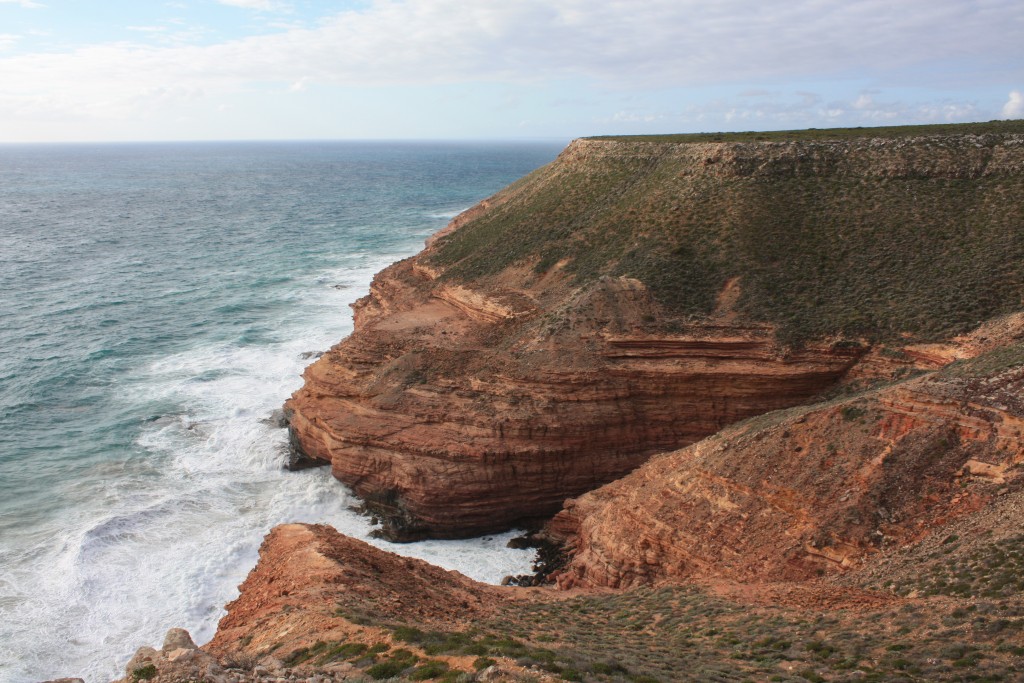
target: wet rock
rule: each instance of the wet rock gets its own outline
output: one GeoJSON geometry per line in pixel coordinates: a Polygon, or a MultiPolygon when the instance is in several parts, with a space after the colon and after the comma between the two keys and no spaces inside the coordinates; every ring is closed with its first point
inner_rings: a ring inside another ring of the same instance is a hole
{"type": "Polygon", "coordinates": [[[275,428],[286,428],[288,425],[288,419],[284,409],[275,409],[269,417],[263,420],[264,424],[267,424],[275,428]]]}

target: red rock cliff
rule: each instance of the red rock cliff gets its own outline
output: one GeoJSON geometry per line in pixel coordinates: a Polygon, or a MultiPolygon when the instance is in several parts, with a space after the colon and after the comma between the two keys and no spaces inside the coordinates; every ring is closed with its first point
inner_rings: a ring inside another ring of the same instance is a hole
{"type": "Polygon", "coordinates": [[[1019,467],[1024,460],[1024,358],[1017,347],[1017,366],[985,376],[965,378],[938,373],[845,401],[764,416],[726,430],[685,449],[655,457],[631,475],[573,501],[550,523],[553,533],[568,542],[573,559],[558,579],[560,587],[593,586],[625,587],[661,581],[724,577],[743,581],[802,580],[827,572],[858,566],[879,547],[915,541],[954,518],[978,510],[993,496],[1024,484],[1019,467]]]}
{"type": "Polygon", "coordinates": [[[567,296],[554,317],[532,301],[547,293],[522,290],[483,291],[441,284],[418,272],[414,260],[393,265],[375,278],[371,296],[357,304],[356,331],[305,371],[305,386],[288,402],[293,437],[308,456],[330,462],[334,473],[385,518],[385,532],[393,538],[472,535],[551,515],[566,499],[623,476],[652,454],[688,444],[744,417],[803,402],[835,382],[858,356],[858,351],[815,348],[786,355],[775,346],[769,328],[755,326],[697,325],[673,335],[645,333],[644,316],[652,317],[655,306],[640,282],[608,278],[567,296]]]}
{"type": "MultiPolygon", "coordinates": [[[[1011,135],[817,143],[664,145],[645,142],[577,141],[550,165],[461,216],[420,255],[389,267],[375,278],[369,295],[355,304],[355,331],[306,370],[304,385],[288,402],[293,442],[300,452],[325,463],[384,520],[384,533],[393,539],[470,536],[549,516],[565,500],[627,474],[653,454],[686,446],[742,418],[807,402],[839,380],[867,349],[857,330],[896,333],[939,320],[932,310],[949,310],[950,323],[927,330],[958,330],[1011,304],[1024,279],[1011,256],[1024,242],[998,227],[1016,218],[1004,199],[1021,190],[1024,137],[1011,135]],[[944,207],[952,184],[992,214],[960,280],[946,275],[909,286],[907,272],[936,273],[934,266],[870,254],[898,232],[928,264],[941,254],[957,262],[958,241],[925,242],[914,226],[930,215],[960,226],[958,209],[944,207]],[[786,351],[777,341],[778,326],[812,336],[799,352],[786,351]],[[985,310],[960,302],[974,296],[968,285],[989,295],[985,310]],[[891,204],[891,216],[877,210],[882,197],[891,204]],[[862,245],[845,255],[854,235],[862,245]]],[[[941,364],[940,355],[925,353],[896,363],[905,369],[941,364]]],[[[876,353],[871,367],[893,365],[876,353]]]]}

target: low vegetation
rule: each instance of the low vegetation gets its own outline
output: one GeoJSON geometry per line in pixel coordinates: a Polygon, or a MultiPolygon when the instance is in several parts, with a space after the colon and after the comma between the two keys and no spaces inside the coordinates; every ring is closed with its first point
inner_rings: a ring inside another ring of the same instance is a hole
{"type": "MultiPolygon", "coordinates": [[[[803,140],[822,147],[759,166],[755,147],[745,147],[731,172],[717,173],[705,169],[719,163],[713,152],[699,163],[679,150],[680,143],[706,142],[714,136],[656,136],[661,145],[640,145],[582,161],[558,160],[505,189],[493,207],[441,241],[430,259],[446,269],[445,278],[484,279],[514,264],[530,264],[539,275],[562,263],[577,285],[605,275],[636,277],[650,287],[669,313],[683,318],[704,316],[714,308],[718,292],[730,278],[740,277],[739,310],[749,319],[778,323],[784,340],[795,343],[834,334],[888,341],[909,333],[922,340],[934,340],[965,331],[985,319],[1018,308],[1024,294],[1024,174],[983,174],[971,167],[929,174],[929,158],[976,154],[976,146],[994,146],[1004,133],[1024,133],[1024,121],[972,125],[723,135],[722,141],[803,140]],[[934,143],[911,140],[888,162],[867,140],[847,152],[826,141],[852,138],[945,135],[952,133],[993,133],[980,139],[952,138],[934,143]],[[846,154],[896,165],[865,172],[842,170],[839,162],[846,154]]],[[[626,144],[648,138],[613,138],[626,144]]]]}
{"type": "MultiPolygon", "coordinates": [[[[375,624],[391,631],[393,644],[323,643],[293,652],[285,664],[316,669],[347,661],[371,679],[470,681],[487,667],[519,668],[530,681],[530,672],[569,681],[637,683],[692,681],[1014,681],[1024,676],[1024,609],[1018,585],[1012,581],[993,593],[976,581],[971,589],[947,591],[948,595],[989,595],[988,601],[894,598],[890,605],[868,609],[823,609],[740,605],[693,587],[646,589],[552,601],[514,603],[470,630],[457,632],[423,630],[413,625],[375,624]]],[[[1009,556],[1018,570],[1020,536],[993,548],[993,555],[968,559],[982,566],[1004,566],[1009,556]]]]}
{"type": "Polygon", "coordinates": [[[1014,133],[1022,132],[1021,121],[995,120],[997,121],[951,124],[939,124],[908,126],[896,126],[790,130],[782,131],[757,131],[739,132],[622,136],[595,136],[587,139],[605,140],[667,142],[765,142],[842,140],[868,137],[875,138],[892,138],[929,135],[976,135],[1014,133]]]}
{"type": "Polygon", "coordinates": [[[956,377],[968,379],[991,376],[1016,367],[1024,365],[1024,343],[1004,347],[976,357],[957,361],[943,368],[940,374],[947,377],[956,377]]]}
{"type": "MultiPolygon", "coordinates": [[[[921,561],[919,569],[912,577],[890,583],[885,587],[901,595],[921,595],[925,596],[942,595],[968,598],[1005,599],[1024,594],[1024,534],[974,546],[964,552],[960,552],[960,538],[954,533],[945,538],[940,546],[921,561]]],[[[1015,628],[1020,629],[1023,623],[1015,623],[1015,628]]]]}

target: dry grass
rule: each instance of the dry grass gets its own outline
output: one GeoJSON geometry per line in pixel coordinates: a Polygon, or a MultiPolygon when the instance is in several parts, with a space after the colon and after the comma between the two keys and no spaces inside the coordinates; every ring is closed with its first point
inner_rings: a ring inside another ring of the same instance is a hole
{"type": "Polygon", "coordinates": [[[910,135],[950,135],[973,134],[977,135],[1021,132],[1024,127],[1024,122],[1011,120],[955,124],[935,124],[931,125],[868,127],[776,131],[757,131],[681,134],[625,136],[595,136],[587,139],[600,140],[650,141],[657,142],[748,142],[779,141],[839,140],[861,138],[883,138],[904,137],[910,135]]]}
{"type": "Polygon", "coordinates": [[[691,587],[634,590],[611,595],[594,595],[565,600],[515,603],[469,632],[422,631],[414,626],[378,624],[392,629],[394,645],[324,643],[290,654],[285,663],[308,670],[347,660],[373,679],[473,681],[478,671],[498,662],[570,681],[640,683],[684,681],[1014,681],[1024,675],[1024,609],[1019,592],[985,602],[943,598],[907,600],[885,608],[866,611],[823,611],[737,604],[691,587]],[[473,665],[451,666],[444,657],[474,657],[473,665]]]}
{"type": "MultiPolygon", "coordinates": [[[[794,343],[834,334],[890,341],[907,332],[925,341],[960,333],[993,316],[1019,309],[1024,298],[1024,174],[982,175],[976,169],[932,174],[912,170],[928,167],[929,155],[967,157],[1004,139],[994,133],[1024,132],[1024,121],[971,126],[759,134],[774,139],[818,140],[870,135],[886,137],[980,131],[989,133],[986,138],[908,138],[898,153],[910,166],[890,172],[858,173],[837,170],[828,154],[844,154],[825,143],[807,142],[831,149],[825,156],[787,161],[766,172],[755,164],[757,146],[746,145],[736,173],[694,172],[691,159],[670,150],[704,137],[668,136],[621,154],[596,155],[583,161],[560,160],[531,174],[504,191],[500,203],[443,240],[430,258],[446,269],[446,277],[465,280],[483,279],[519,262],[544,272],[563,259],[578,285],[605,275],[627,275],[644,281],[672,316],[699,317],[713,310],[716,295],[731,277],[741,278],[739,309],[746,318],[779,324],[784,340],[794,343]]],[[[878,148],[868,140],[848,153],[871,161],[878,148]]]]}

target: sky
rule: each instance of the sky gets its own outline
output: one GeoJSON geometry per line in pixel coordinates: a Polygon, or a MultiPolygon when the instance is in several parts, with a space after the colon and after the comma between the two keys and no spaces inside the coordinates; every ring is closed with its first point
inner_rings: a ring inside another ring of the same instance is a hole
{"type": "Polygon", "coordinates": [[[0,142],[59,141],[319,139],[568,139],[589,135],[792,129],[976,121],[1024,117],[1024,0],[336,0],[0,0],[0,142]]]}

